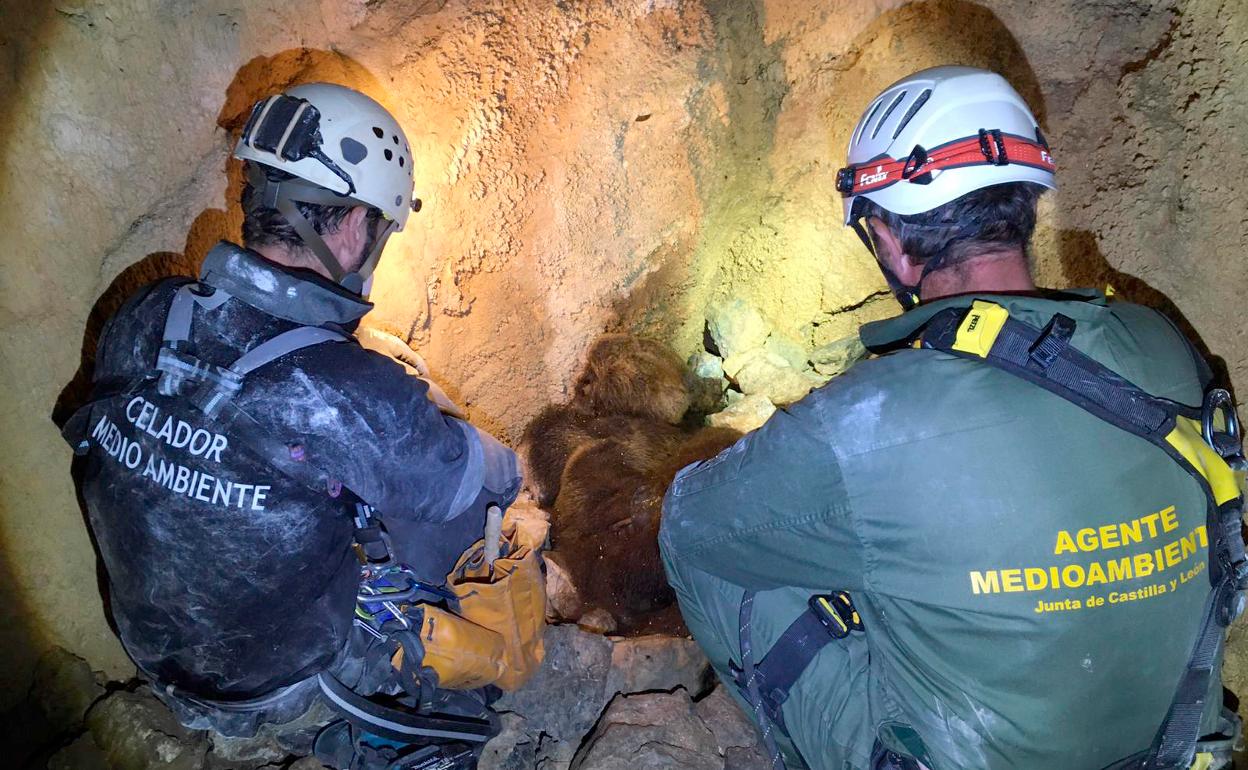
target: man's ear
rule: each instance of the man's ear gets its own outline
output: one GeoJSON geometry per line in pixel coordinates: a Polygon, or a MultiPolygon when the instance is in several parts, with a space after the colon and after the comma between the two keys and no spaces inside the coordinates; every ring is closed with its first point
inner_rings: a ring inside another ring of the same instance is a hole
{"type": "Polygon", "coordinates": [[[342,247],[340,258],[345,257],[344,268],[349,271],[358,269],[365,257],[362,253],[364,247],[368,240],[369,235],[367,231],[368,221],[368,207],[360,205],[351,208],[341,222],[336,234],[342,247]]]}
{"type": "Polygon", "coordinates": [[[876,217],[867,217],[867,223],[870,228],[875,247],[877,260],[890,270],[905,286],[917,286],[922,277],[922,265],[914,263],[906,253],[899,238],[882,220],[876,217]]]}

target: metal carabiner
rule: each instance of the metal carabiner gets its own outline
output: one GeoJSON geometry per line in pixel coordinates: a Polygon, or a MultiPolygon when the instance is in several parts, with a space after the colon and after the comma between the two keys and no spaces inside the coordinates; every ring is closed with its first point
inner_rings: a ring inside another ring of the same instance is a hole
{"type": "Polygon", "coordinates": [[[1202,436],[1205,442],[1238,471],[1248,468],[1248,462],[1244,455],[1240,422],[1233,399],[1229,391],[1223,388],[1214,388],[1207,392],[1202,405],[1202,436]],[[1215,420],[1219,412],[1224,416],[1225,430],[1217,431],[1215,427],[1215,420]]]}

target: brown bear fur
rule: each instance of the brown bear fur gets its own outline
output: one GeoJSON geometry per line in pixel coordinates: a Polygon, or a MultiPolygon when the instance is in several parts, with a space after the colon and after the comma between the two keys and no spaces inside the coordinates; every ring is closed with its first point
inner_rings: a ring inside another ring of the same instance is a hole
{"type": "Polygon", "coordinates": [[[574,405],[546,407],[527,427],[522,444],[530,484],[540,505],[548,508],[554,505],[560,489],[560,482],[570,458],[577,448],[592,442],[610,438],[619,441],[622,449],[637,467],[651,467],[684,439],[686,433],[677,427],[648,418],[631,415],[595,415],[574,405]]]}
{"type": "MultiPolygon", "coordinates": [[[[599,607],[612,613],[624,633],[647,627],[647,618],[674,604],[660,560],[657,537],[663,497],[675,474],[687,464],[713,456],[740,436],[730,429],[688,429],[677,427],[691,403],[684,370],[674,353],[658,343],[615,334],[601,336],[591,347],[570,404],[547,407],[526,429],[523,446],[530,483],[541,505],[552,510],[552,540],[559,561],[575,585],[586,608],[599,607]]],[[[678,618],[665,624],[679,626],[678,618]]]]}
{"type": "Polygon", "coordinates": [[[674,600],[660,559],[658,535],[663,497],[677,472],[688,464],[713,456],[736,441],[741,434],[726,428],[711,428],[682,436],[683,441],[665,446],[663,456],[651,455],[645,468],[636,463],[642,455],[625,440],[607,438],[578,447],[567,464],[553,514],[554,546],[585,607],[599,607],[611,612],[624,632],[634,629],[647,614],[670,606],[674,600]]]}
{"type": "Polygon", "coordinates": [[[671,350],[660,343],[620,334],[608,334],[600,337],[591,345],[584,368],[575,385],[573,403],[597,415],[633,415],[652,418],[673,425],[679,424],[690,406],[691,398],[683,365],[671,350]]]}

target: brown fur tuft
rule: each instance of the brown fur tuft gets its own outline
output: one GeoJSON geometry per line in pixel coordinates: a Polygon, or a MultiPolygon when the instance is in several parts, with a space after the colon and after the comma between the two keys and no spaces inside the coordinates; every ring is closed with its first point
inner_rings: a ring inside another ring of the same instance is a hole
{"type": "Polygon", "coordinates": [[[691,400],[683,365],[671,350],[660,343],[620,334],[609,334],[598,338],[589,349],[585,367],[575,386],[573,403],[599,415],[633,415],[649,417],[674,425],[680,423],[689,407],[691,400]]]}

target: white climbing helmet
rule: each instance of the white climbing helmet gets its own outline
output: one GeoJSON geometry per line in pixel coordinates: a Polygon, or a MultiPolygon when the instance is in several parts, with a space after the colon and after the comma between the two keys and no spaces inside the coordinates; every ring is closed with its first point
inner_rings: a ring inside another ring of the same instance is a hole
{"type": "Polygon", "coordinates": [[[263,99],[255,105],[233,154],[237,158],[283,171],[296,178],[275,183],[255,168],[248,179],[259,190],[262,205],[276,209],[289,221],[306,245],[317,255],[336,281],[357,292],[372,272],[390,233],[402,230],[410,213],[420,209],[420,200],[413,198],[413,163],[408,139],[395,118],[373,99],[345,86],[312,82],[263,99]],[[293,202],[333,205],[368,205],[381,211],[387,223],[361,270],[346,275],[310,223],[299,213],[293,202]]]}
{"type": "Polygon", "coordinates": [[[1054,164],[1045,140],[1029,107],[1002,76],[987,70],[958,66],[943,66],[920,71],[889,86],[867,108],[848,142],[848,166],[838,172],[836,185],[844,200],[845,223],[852,226],[858,218],[854,206],[863,197],[896,214],[907,215],[929,211],[977,189],[1008,182],[1030,182],[1055,190],[1054,164]]]}

